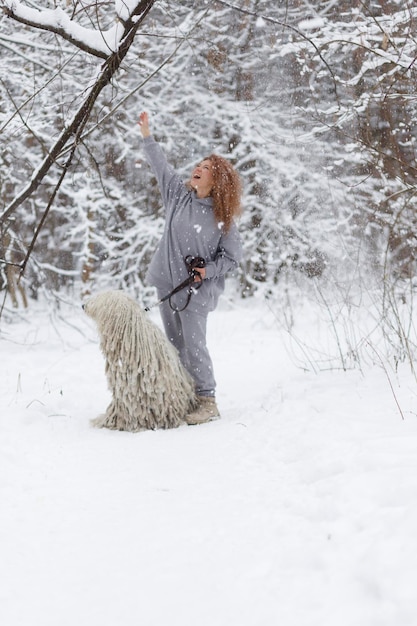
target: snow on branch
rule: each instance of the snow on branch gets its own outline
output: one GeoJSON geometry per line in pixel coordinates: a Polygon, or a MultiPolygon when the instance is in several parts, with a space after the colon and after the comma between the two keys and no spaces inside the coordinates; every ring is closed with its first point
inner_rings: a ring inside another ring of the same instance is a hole
{"type": "MultiPolygon", "coordinates": [[[[62,168],[61,175],[53,191],[43,217],[37,228],[22,268],[22,274],[39,232],[48,213],[57,192],[70,166],[84,128],[88,120],[93,107],[102,90],[109,84],[118,70],[132,43],[139,27],[154,4],[155,0],[123,0],[127,19],[123,21],[123,34],[115,51],[107,56],[96,79],[69,124],[64,128],[39,167],[33,174],[31,179],[24,189],[16,196],[0,216],[0,225],[11,218],[14,211],[37,189],[63,152],[69,142],[71,145],[70,153],[62,168]],[[128,8],[131,1],[132,11],[128,8]]],[[[0,0],[3,5],[7,3],[11,6],[23,6],[16,0],[0,0]]]]}
{"type": "Polygon", "coordinates": [[[82,50],[100,58],[106,58],[118,49],[126,29],[126,23],[135,13],[140,4],[140,0],[115,0],[115,22],[112,27],[104,31],[84,27],[74,20],[60,7],[53,9],[42,9],[32,8],[17,0],[0,0],[0,6],[8,17],[28,26],[52,32],[60,36],[82,50]]]}

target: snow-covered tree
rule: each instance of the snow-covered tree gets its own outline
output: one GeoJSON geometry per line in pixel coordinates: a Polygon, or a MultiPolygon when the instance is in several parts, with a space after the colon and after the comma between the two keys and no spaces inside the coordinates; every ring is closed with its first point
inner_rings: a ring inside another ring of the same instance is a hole
{"type": "Polygon", "coordinates": [[[369,266],[390,260],[398,274],[414,271],[415,246],[414,91],[415,9],[409,1],[392,0],[367,7],[363,2],[246,0],[203,2],[164,2],[96,3],[0,0],[4,11],[0,23],[0,129],[2,144],[0,159],[1,228],[11,234],[21,263],[52,198],[25,276],[35,292],[42,281],[54,288],[84,280],[82,290],[105,281],[143,291],[142,277],[161,228],[160,198],[149,169],[142,159],[136,121],[140,109],[150,111],[152,127],[174,166],[186,177],[192,165],[203,156],[215,150],[232,159],[242,174],[245,189],[244,210],[240,225],[245,247],[242,282],[246,293],[261,287],[272,292],[284,273],[300,271],[308,276],[320,276],[325,269],[356,266],[358,248],[369,266]],[[88,99],[98,82],[102,87],[93,101],[88,99]],[[128,50],[121,59],[119,52],[130,35],[128,50]],[[68,171],[54,194],[65,167],[68,171]],[[71,126],[77,117],[81,126],[71,126]]]}

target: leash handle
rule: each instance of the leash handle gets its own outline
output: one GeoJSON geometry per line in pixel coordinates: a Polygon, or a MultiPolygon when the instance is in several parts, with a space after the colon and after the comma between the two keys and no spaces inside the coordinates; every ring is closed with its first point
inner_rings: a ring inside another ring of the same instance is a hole
{"type": "MultiPolygon", "coordinates": [[[[204,268],[206,264],[204,259],[201,257],[195,257],[189,254],[184,260],[188,270],[188,278],[176,287],[157,302],[150,306],[144,308],[146,312],[168,300],[171,308],[173,311],[178,312],[185,310],[189,304],[193,291],[191,287],[195,282],[195,278],[199,273],[196,268],[204,268]],[[188,286],[189,287],[187,300],[184,306],[180,309],[173,306],[171,302],[171,297],[188,286]]],[[[199,289],[204,281],[202,279],[196,283],[194,289],[199,289]]]]}

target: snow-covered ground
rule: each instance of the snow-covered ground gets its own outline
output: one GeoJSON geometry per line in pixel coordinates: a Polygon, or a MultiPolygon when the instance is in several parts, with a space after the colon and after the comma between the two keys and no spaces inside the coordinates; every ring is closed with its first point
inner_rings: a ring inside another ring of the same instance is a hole
{"type": "MultiPolygon", "coordinates": [[[[210,344],[216,370],[222,419],[208,425],[134,434],[92,429],[88,421],[106,408],[109,398],[95,327],[77,307],[54,322],[40,311],[9,325],[2,322],[0,340],[0,502],[0,613],[3,626],[370,626],[417,626],[417,384],[404,364],[398,376],[377,366],[361,371],[329,371],[318,374],[297,368],[287,351],[288,340],[266,304],[250,301],[231,309],[225,302],[209,319],[210,344]]],[[[151,315],[159,323],[157,310],[151,315]]]]}

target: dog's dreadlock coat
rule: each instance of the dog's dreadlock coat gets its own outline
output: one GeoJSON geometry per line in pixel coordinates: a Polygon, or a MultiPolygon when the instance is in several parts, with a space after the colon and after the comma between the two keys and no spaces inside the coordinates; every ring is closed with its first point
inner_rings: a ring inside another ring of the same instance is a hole
{"type": "Polygon", "coordinates": [[[173,428],[183,424],[185,416],[197,406],[193,381],[182,365],[177,352],[167,339],[164,334],[133,299],[121,291],[106,291],[98,294],[89,299],[84,307],[85,312],[96,322],[100,336],[100,346],[105,359],[105,370],[109,387],[112,393],[112,400],[105,413],[92,421],[94,426],[133,432],[150,429],[173,428]]]}

